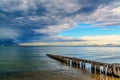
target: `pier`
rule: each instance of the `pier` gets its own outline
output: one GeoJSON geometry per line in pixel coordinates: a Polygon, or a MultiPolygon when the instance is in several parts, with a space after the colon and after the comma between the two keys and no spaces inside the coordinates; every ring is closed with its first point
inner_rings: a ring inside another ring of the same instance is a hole
{"type": "Polygon", "coordinates": [[[47,56],[48,56],[59,61],[64,62],[72,66],[74,66],[79,68],[82,67],[80,68],[85,69],[86,65],[86,63],[89,63],[91,66],[91,72],[99,73],[103,73],[103,74],[116,77],[120,77],[120,64],[112,64],[100,62],[95,61],[91,60],[87,60],[73,57],[68,57],[59,55],[47,54],[47,56]]]}

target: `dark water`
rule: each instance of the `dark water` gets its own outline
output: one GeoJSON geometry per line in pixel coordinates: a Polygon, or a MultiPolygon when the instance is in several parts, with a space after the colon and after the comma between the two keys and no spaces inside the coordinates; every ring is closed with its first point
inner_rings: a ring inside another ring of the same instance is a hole
{"type": "MultiPolygon", "coordinates": [[[[56,70],[61,71],[74,70],[74,69],[68,66],[66,66],[46,56],[46,54],[54,54],[63,55],[67,56],[80,58],[92,60],[103,62],[112,63],[120,63],[120,47],[0,47],[0,74],[3,74],[15,72],[35,71],[52,71],[56,70]]],[[[102,79],[105,80],[110,80],[108,79],[102,79]]],[[[75,74],[80,74],[78,73],[77,73],[75,74]]],[[[115,80],[114,78],[113,80],[115,80]]]]}

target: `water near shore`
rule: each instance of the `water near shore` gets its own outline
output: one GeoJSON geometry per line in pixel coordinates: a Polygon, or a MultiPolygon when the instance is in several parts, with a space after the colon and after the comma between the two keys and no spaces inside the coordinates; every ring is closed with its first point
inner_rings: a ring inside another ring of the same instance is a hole
{"type": "Polygon", "coordinates": [[[0,80],[119,80],[119,78],[110,77],[110,76],[101,75],[93,73],[90,72],[90,68],[89,67],[85,70],[80,69],[71,67],[61,63],[58,61],[52,59],[45,55],[48,54],[54,54],[80,58],[92,60],[109,63],[120,63],[120,47],[47,47],[43,46],[45,47],[0,47],[0,80]]]}

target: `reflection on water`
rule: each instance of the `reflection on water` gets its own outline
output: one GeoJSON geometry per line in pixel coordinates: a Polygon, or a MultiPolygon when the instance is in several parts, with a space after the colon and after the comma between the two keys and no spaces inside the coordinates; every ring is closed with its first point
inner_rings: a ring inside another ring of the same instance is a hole
{"type": "MultiPolygon", "coordinates": [[[[19,72],[23,72],[28,71],[26,72],[33,71],[52,71],[57,71],[57,75],[58,77],[58,73],[66,74],[70,74],[72,76],[76,76],[80,77],[80,74],[83,75],[87,76],[96,80],[117,80],[120,78],[109,77],[111,76],[106,76],[102,74],[100,75],[96,73],[96,74],[91,73],[90,69],[89,64],[86,65],[88,65],[85,70],[80,69],[76,68],[73,68],[69,66],[67,66],[58,62],[58,61],[52,59],[46,56],[46,54],[55,54],[67,56],[72,57],[82,58],[85,59],[94,60],[102,62],[113,63],[120,63],[120,56],[119,51],[120,53],[120,47],[0,47],[0,75],[10,73],[19,72]]],[[[48,72],[47,74],[49,75],[48,72]]],[[[50,75],[52,76],[51,73],[50,75]]],[[[81,77],[83,77],[82,75],[81,77]]]]}

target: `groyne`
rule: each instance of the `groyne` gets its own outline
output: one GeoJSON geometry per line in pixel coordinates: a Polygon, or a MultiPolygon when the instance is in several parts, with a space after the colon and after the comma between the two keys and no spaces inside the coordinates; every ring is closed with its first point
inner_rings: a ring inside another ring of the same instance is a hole
{"type": "Polygon", "coordinates": [[[95,61],[91,60],[87,60],[73,57],[68,57],[59,55],[47,54],[47,56],[48,56],[62,62],[64,62],[72,66],[75,66],[79,68],[80,67],[83,69],[85,69],[86,65],[86,63],[89,63],[91,66],[91,71],[97,73],[102,73],[106,75],[117,77],[120,77],[120,64],[112,64],[100,62],[95,61]]]}

